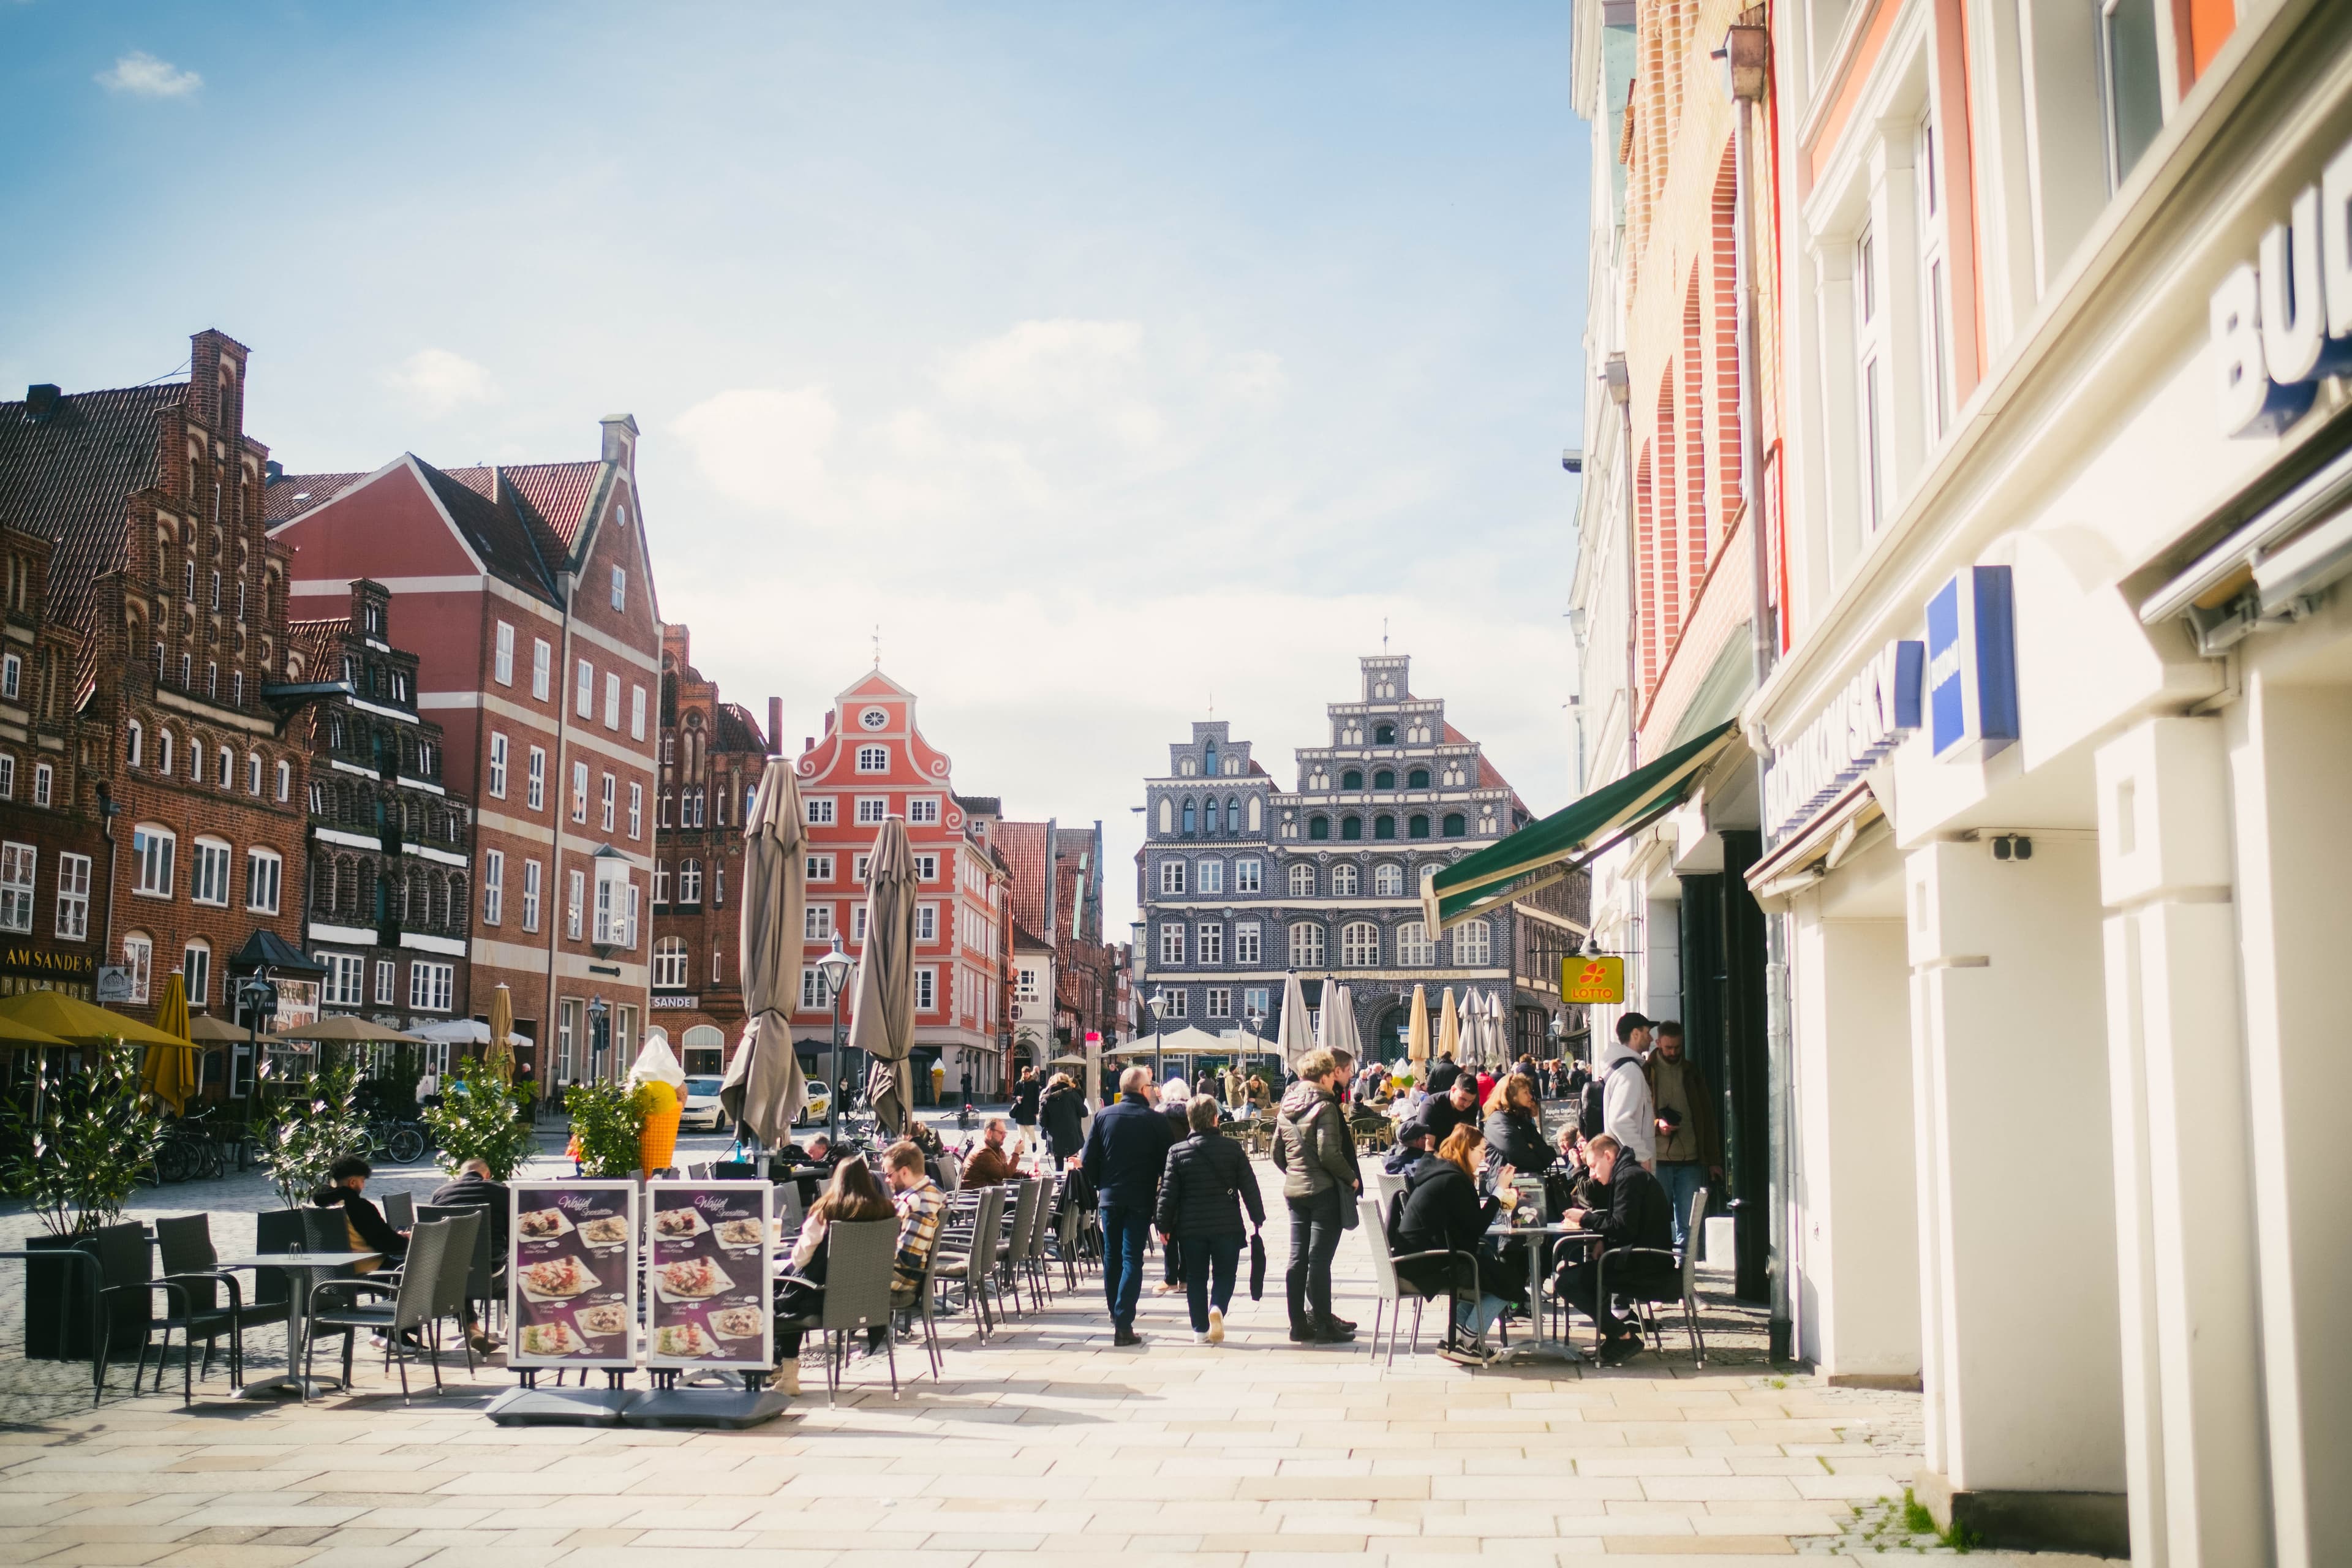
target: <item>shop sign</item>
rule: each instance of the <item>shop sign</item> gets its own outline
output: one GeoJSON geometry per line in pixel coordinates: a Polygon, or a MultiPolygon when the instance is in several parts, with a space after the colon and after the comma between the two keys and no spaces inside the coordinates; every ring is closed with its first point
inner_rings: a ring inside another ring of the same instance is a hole
{"type": "Polygon", "coordinates": [[[24,945],[12,945],[0,950],[0,973],[37,977],[89,980],[97,968],[95,958],[92,953],[66,952],[24,945]]]}
{"type": "Polygon", "coordinates": [[[96,970],[94,998],[101,1005],[127,1004],[132,999],[133,991],[130,972],[125,965],[104,965],[96,970]]]}
{"type": "Polygon", "coordinates": [[[1776,751],[1767,770],[1764,790],[1768,828],[1776,840],[1800,826],[1876,763],[1921,725],[1925,646],[1918,641],[1900,640],[1888,643],[1790,742],[1776,751]]]}
{"type": "Polygon", "coordinates": [[[281,979],[276,981],[277,1003],[272,1023],[272,1032],[281,1035],[314,1025],[320,1017],[320,983],[313,981],[281,979]]]}
{"type": "Polygon", "coordinates": [[[2290,204],[2285,222],[2273,224],[2260,240],[2256,259],[2231,269],[2210,297],[2209,324],[2222,431],[2229,437],[2276,437],[2313,405],[2320,378],[2352,371],[2352,143],[2346,144],[2327,165],[2318,184],[2305,187],[2290,204]]]}
{"type": "Polygon", "coordinates": [[[1621,1005],[1624,999],[1623,957],[1610,955],[1593,957],[1568,956],[1561,963],[1561,997],[1563,1004],[1591,1005],[1621,1005]]]}
{"type": "Polygon", "coordinates": [[[694,1010],[698,1008],[699,997],[696,994],[655,994],[650,998],[649,1005],[652,1010],[694,1010]]]}
{"type": "Polygon", "coordinates": [[[1930,598],[1927,607],[1927,702],[1932,754],[1941,762],[1976,762],[1998,752],[2019,738],[2011,580],[2008,566],[1979,566],[1961,570],[1930,598]]]}

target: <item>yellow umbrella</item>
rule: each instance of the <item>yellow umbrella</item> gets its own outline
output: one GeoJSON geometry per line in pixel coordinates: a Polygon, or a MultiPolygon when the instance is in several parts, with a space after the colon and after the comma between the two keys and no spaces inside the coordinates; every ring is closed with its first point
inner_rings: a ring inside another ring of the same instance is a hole
{"type": "Polygon", "coordinates": [[[1436,1052],[1440,1057],[1458,1062],[1461,1041],[1460,1018],[1454,992],[1450,985],[1444,990],[1436,1052]]]}
{"type": "Polygon", "coordinates": [[[142,1087],[171,1108],[174,1115],[184,1114],[187,1101],[195,1090],[195,1048],[189,1039],[189,1013],[183,976],[176,971],[168,976],[157,1009],[157,1030],[176,1039],[173,1045],[151,1044],[142,1077],[142,1087]]]}
{"type": "Polygon", "coordinates": [[[184,1037],[165,1034],[128,1016],[54,991],[30,991],[0,999],[0,1017],[56,1037],[51,1041],[34,1042],[93,1047],[111,1041],[148,1045],[186,1045],[184,1037]]]}
{"type": "Polygon", "coordinates": [[[1407,1040],[1407,1055],[1410,1061],[1421,1064],[1430,1059],[1430,1017],[1424,986],[1417,982],[1412,989],[1407,1040]]]}
{"type": "Polygon", "coordinates": [[[488,1025],[489,1039],[485,1048],[485,1061],[492,1075],[502,1082],[510,1079],[512,1071],[510,1037],[513,1024],[513,1003],[508,984],[500,984],[494,990],[490,1003],[488,1025]]]}

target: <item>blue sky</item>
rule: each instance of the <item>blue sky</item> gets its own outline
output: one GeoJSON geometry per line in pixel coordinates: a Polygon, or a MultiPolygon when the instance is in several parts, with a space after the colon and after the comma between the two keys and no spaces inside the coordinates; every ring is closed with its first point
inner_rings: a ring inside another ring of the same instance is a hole
{"type": "Polygon", "coordinates": [[[1113,913],[1130,907],[1139,781],[1213,703],[1284,782],[1381,632],[1540,811],[1564,802],[1572,484],[1558,456],[1580,426],[1584,132],[1570,103],[1565,5],[1045,6],[94,5],[0,3],[0,85],[22,155],[0,167],[0,384],[121,385],[171,372],[194,329],[216,325],[254,348],[248,425],[292,470],[373,468],[405,448],[439,463],[593,457],[598,416],[634,412],[663,614],[693,627],[696,664],[756,712],[782,694],[791,748],[868,661],[872,629],[966,792],[1001,794],[1013,815],[1106,822],[1113,913]]]}

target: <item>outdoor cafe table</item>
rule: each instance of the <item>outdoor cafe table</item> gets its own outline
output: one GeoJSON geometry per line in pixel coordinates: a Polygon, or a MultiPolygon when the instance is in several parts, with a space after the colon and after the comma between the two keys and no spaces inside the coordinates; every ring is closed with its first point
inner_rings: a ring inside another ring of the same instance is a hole
{"type": "Polygon", "coordinates": [[[304,1375],[301,1371],[314,1279],[317,1273],[379,1260],[383,1255],[370,1251],[347,1252],[300,1252],[257,1254],[221,1261],[223,1268],[277,1268],[286,1273],[296,1284],[297,1300],[288,1321],[288,1371],[283,1376],[248,1384],[238,1397],[257,1400],[293,1393],[306,1402],[313,1391],[343,1386],[340,1377],[304,1375]]]}
{"type": "Polygon", "coordinates": [[[1550,1250],[1541,1241],[1546,1237],[1592,1243],[1601,1241],[1601,1235],[1558,1223],[1526,1226],[1497,1223],[1486,1233],[1494,1238],[1526,1237],[1528,1258],[1528,1294],[1531,1331],[1529,1338],[1511,1347],[1507,1358],[1515,1362],[1552,1356],[1576,1363],[1586,1358],[1568,1340],[1549,1338],[1543,1331],[1544,1319],[1541,1290],[1547,1256],[1550,1250]]]}

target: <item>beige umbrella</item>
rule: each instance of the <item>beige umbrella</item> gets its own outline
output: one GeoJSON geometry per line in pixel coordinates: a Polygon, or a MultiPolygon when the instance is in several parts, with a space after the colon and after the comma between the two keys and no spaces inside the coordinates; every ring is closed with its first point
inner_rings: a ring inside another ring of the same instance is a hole
{"type": "Polygon", "coordinates": [[[1459,1063],[1462,1040],[1461,1021],[1454,989],[1449,985],[1444,989],[1436,1047],[1438,1057],[1459,1063]]]}
{"type": "Polygon", "coordinates": [[[1428,1062],[1430,1056],[1430,1019],[1424,986],[1417,982],[1412,988],[1407,1039],[1407,1059],[1416,1064],[1428,1062]]]}
{"type": "Polygon", "coordinates": [[[355,1016],[337,1015],[322,1017],[315,1022],[287,1032],[287,1038],[325,1043],[422,1043],[414,1037],[355,1016]]]}
{"type": "Polygon", "coordinates": [[[494,988],[489,1006],[488,1025],[488,1037],[484,1059],[492,1075],[501,1083],[512,1081],[512,1060],[513,1004],[509,987],[502,983],[494,988]]]}
{"type": "Polygon", "coordinates": [[[208,1015],[194,1016],[190,1023],[190,1039],[200,1044],[246,1043],[248,1038],[247,1031],[228,1021],[208,1015]]]}
{"type": "Polygon", "coordinates": [[[1314,1031],[1299,976],[1294,972],[1286,975],[1276,1044],[1276,1047],[1285,1065],[1294,1068],[1300,1058],[1316,1047],[1314,1031]]]}
{"type": "Polygon", "coordinates": [[[748,1026],[721,1086],[720,1105],[762,1147],[781,1146],[807,1100],[807,1084],[791,1037],[790,1011],[796,998],[805,937],[805,881],[803,811],[793,766],[776,758],[766,764],[745,829],[746,855],[742,886],[739,967],[748,1026]]]}
{"type": "Polygon", "coordinates": [[[911,1124],[912,1096],[903,1065],[912,1050],[915,1028],[915,931],[918,883],[913,855],[903,821],[893,816],[883,823],[869,860],[866,937],[858,969],[858,986],[847,1045],[866,1054],[873,1064],[868,1075],[867,1099],[879,1126],[892,1135],[903,1135],[911,1124]]]}

